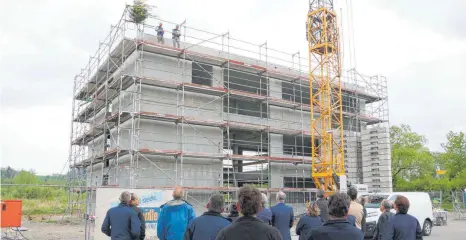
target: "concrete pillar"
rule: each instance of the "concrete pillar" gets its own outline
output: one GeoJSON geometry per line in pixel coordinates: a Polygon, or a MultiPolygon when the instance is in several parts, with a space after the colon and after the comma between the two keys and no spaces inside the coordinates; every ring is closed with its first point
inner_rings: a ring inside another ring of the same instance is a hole
{"type": "Polygon", "coordinates": [[[269,87],[270,91],[269,96],[274,97],[272,98],[277,98],[282,99],[282,81],[276,80],[278,79],[269,78],[269,87]]]}
{"type": "Polygon", "coordinates": [[[270,134],[270,146],[269,148],[270,156],[283,156],[283,135],[279,134],[270,134]]]}

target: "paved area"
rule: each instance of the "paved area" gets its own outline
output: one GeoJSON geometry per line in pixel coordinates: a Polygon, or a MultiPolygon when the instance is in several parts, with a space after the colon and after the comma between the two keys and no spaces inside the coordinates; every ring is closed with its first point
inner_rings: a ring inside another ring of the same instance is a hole
{"type": "Polygon", "coordinates": [[[445,226],[435,226],[433,227],[431,236],[425,237],[425,239],[432,240],[450,240],[450,239],[454,240],[459,239],[466,238],[466,220],[449,220],[448,224],[445,226]]]}

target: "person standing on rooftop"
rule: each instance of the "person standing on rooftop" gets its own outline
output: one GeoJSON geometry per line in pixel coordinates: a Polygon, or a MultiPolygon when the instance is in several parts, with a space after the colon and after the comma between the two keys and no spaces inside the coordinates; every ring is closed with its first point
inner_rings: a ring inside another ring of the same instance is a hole
{"type": "Polygon", "coordinates": [[[175,29],[172,30],[173,47],[181,48],[180,47],[180,40],[181,32],[179,28],[179,25],[176,25],[175,29]]]}
{"type": "Polygon", "coordinates": [[[161,23],[158,24],[160,25],[156,27],[157,37],[157,42],[163,44],[164,44],[164,33],[163,24],[161,23]]]}
{"type": "Polygon", "coordinates": [[[162,240],[182,240],[184,236],[187,227],[195,217],[195,214],[192,206],[188,203],[182,199],[184,192],[183,188],[178,186],[173,192],[173,200],[166,203],[160,207],[160,212],[157,224],[157,237],[162,240]]]}
{"type": "Polygon", "coordinates": [[[291,235],[290,230],[293,225],[294,217],[293,208],[285,204],[286,196],[285,192],[279,191],[276,197],[277,204],[271,208],[272,214],[272,225],[277,228],[282,236],[283,240],[291,240],[291,235]]]}

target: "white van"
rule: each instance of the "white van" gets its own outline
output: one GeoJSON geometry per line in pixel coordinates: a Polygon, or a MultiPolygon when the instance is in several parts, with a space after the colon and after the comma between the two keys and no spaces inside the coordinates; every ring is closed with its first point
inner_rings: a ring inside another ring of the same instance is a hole
{"type": "MultiPolygon", "coordinates": [[[[408,213],[413,216],[418,220],[423,232],[423,235],[426,236],[430,235],[433,225],[434,220],[432,203],[430,197],[428,193],[422,192],[393,192],[391,193],[377,193],[365,195],[369,197],[369,202],[365,206],[367,212],[366,223],[366,236],[372,236],[377,222],[381,213],[379,209],[380,207],[380,203],[384,200],[390,200],[393,204],[397,196],[402,195],[408,198],[410,205],[408,213]]],[[[396,213],[395,212],[392,208],[392,212],[396,213]]]]}

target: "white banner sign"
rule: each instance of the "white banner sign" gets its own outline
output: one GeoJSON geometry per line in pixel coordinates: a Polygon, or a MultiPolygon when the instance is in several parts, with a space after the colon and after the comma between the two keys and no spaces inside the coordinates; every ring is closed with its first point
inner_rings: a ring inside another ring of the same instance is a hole
{"type": "Polygon", "coordinates": [[[123,191],[128,191],[132,193],[136,193],[139,197],[140,203],[139,207],[143,212],[146,222],[146,240],[153,240],[157,239],[156,234],[158,215],[160,212],[160,206],[168,201],[172,199],[172,190],[139,189],[104,188],[98,188],[96,191],[95,228],[94,233],[94,239],[99,240],[107,240],[110,238],[101,232],[101,227],[106,214],[109,209],[116,206],[120,203],[118,198],[123,191]]]}

